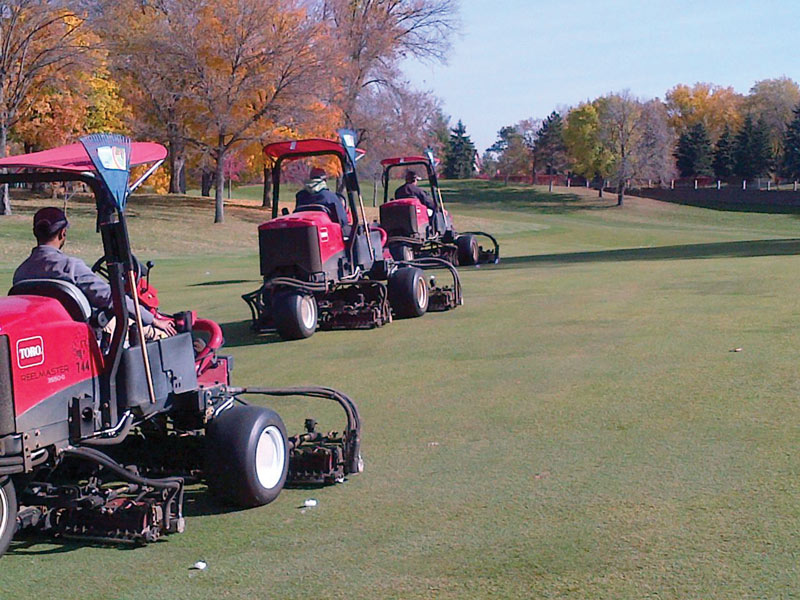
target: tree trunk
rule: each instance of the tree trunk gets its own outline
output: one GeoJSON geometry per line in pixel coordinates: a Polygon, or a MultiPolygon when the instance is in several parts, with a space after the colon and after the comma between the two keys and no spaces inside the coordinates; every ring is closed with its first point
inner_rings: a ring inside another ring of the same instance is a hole
{"type": "Polygon", "coordinates": [[[620,179],[617,189],[617,196],[618,200],[617,202],[617,206],[622,206],[623,204],[625,187],[625,183],[623,179],[620,179]]]}
{"type": "MultiPolygon", "coordinates": [[[[0,189],[0,215],[10,215],[12,212],[10,201],[8,184],[4,184],[0,189]]],[[[0,158],[6,158],[7,134],[7,127],[5,121],[0,124],[0,158]]]]}
{"type": "Polygon", "coordinates": [[[174,194],[186,194],[185,181],[185,160],[183,143],[176,140],[170,140],[169,145],[170,149],[169,153],[170,167],[169,193],[174,194]]]}
{"type": "Polygon", "coordinates": [[[210,197],[210,191],[212,187],[214,179],[214,175],[213,172],[204,167],[202,171],[201,180],[201,195],[204,197],[210,197]]]}
{"type": "Polygon", "coordinates": [[[263,171],[264,175],[264,183],[262,201],[262,208],[271,208],[271,197],[272,187],[271,170],[265,166],[263,171]]]}
{"type": "Polygon", "coordinates": [[[220,136],[220,142],[217,149],[215,176],[215,212],[214,223],[224,223],[224,167],[225,149],[222,143],[222,136],[220,136]]]}

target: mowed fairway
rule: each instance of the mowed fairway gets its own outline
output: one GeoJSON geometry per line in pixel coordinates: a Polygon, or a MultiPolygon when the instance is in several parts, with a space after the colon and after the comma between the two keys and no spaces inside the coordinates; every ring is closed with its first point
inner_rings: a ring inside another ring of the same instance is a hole
{"type": "MultiPolygon", "coordinates": [[[[0,561],[0,598],[248,599],[306,597],[339,598],[786,598],[800,594],[799,426],[800,420],[800,222],[796,216],[717,212],[632,198],[620,209],[611,197],[560,195],[478,182],[447,184],[444,196],[460,230],[477,228],[498,234],[503,258],[501,265],[461,269],[466,304],[453,312],[393,323],[375,331],[320,332],[308,340],[283,344],[249,332],[248,309],[239,296],[259,285],[255,227],[262,215],[257,208],[231,207],[226,225],[212,226],[212,207],[200,199],[131,200],[132,243],[140,259],[157,258],[153,279],[166,310],[193,309],[224,324],[237,384],[278,386],[313,383],[339,388],[357,401],[364,420],[365,472],[338,486],[315,490],[285,490],[276,502],[260,509],[232,512],[212,502],[197,485],[187,495],[187,532],[142,548],[22,539],[0,561]],[[206,571],[189,570],[199,558],[209,563],[206,571]],[[303,500],[314,497],[319,506],[302,511],[303,500]]],[[[28,253],[31,207],[18,202],[18,216],[0,219],[0,289],[7,290],[15,264],[28,253]]],[[[337,406],[288,400],[272,402],[294,434],[311,415],[327,428],[342,426],[337,406]]],[[[89,203],[75,207],[71,248],[90,261],[101,253],[89,203]]]]}

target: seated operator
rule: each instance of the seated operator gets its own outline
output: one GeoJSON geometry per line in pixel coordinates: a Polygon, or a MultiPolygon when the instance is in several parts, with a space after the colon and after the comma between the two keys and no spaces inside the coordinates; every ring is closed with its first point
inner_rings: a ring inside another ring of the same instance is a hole
{"type": "MultiPolygon", "coordinates": [[[[65,243],[69,224],[63,211],[54,207],[45,207],[36,212],[33,223],[33,231],[38,244],[32,251],[30,256],[18,267],[13,276],[13,284],[32,279],[57,279],[74,284],[82,291],[93,308],[103,310],[111,308],[112,302],[111,285],[94,273],[81,259],[63,254],[62,249],[65,243]]],[[[171,321],[155,317],[142,306],[140,312],[145,340],[152,340],[174,335],[176,331],[171,321]]],[[[126,297],[129,315],[134,312],[134,303],[130,297],[126,297]]],[[[103,330],[112,334],[114,326],[113,318],[103,330]]]]}
{"type": "Polygon", "coordinates": [[[415,184],[419,179],[418,175],[412,170],[407,170],[405,174],[405,184],[399,187],[395,192],[395,199],[408,198],[416,198],[431,211],[435,211],[435,203],[423,189],[415,184]]]}
{"type": "Polygon", "coordinates": [[[328,210],[332,220],[339,223],[343,229],[348,225],[348,219],[346,210],[343,199],[328,189],[326,180],[327,176],[326,172],[320,168],[315,167],[310,170],[309,177],[304,186],[296,195],[296,210],[303,206],[312,205],[320,205],[324,207],[328,210]]]}

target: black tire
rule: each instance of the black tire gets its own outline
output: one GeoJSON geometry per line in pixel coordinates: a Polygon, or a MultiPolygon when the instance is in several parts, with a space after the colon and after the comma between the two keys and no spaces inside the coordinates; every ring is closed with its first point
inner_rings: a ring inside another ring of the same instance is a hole
{"type": "Polygon", "coordinates": [[[309,338],[316,330],[318,319],[318,308],[314,296],[300,291],[289,291],[276,293],[273,299],[273,318],[275,327],[280,337],[286,340],[295,340],[309,338]]]}
{"type": "Polygon", "coordinates": [[[18,509],[17,499],[15,489],[13,483],[9,477],[0,484],[0,557],[4,554],[9,546],[16,530],[16,521],[18,509]]]}
{"type": "Polygon", "coordinates": [[[391,274],[388,281],[388,297],[392,310],[397,318],[413,318],[423,316],[427,310],[429,298],[427,281],[426,283],[422,269],[414,267],[401,267],[391,274]]]}
{"type": "Polygon", "coordinates": [[[242,507],[254,507],[267,504],[275,500],[284,486],[288,471],[289,451],[285,427],[278,414],[264,407],[235,405],[212,420],[206,429],[206,465],[205,478],[212,493],[224,500],[242,507]]]}
{"type": "Polygon", "coordinates": [[[479,246],[476,237],[469,234],[459,236],[456,240],[458,251],[458,263],[465,266],[478,264],[479,258],[479,246]]]}
{"type": "Polygon", "coordinates": [[[409,261],[413,260],[414,256],[412,247],[406,244],[393,244],[389,246],[389,250],[392,257],[395,261],[409,261]]]}

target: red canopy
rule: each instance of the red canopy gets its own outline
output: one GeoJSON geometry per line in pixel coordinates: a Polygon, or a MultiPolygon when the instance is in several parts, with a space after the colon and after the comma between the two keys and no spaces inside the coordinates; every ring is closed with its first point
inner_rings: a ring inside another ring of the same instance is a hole
{"type": "MultiPolygon", "coordinates": [[[[310,139],[285,141],[273,143],[266,145],[263,150],[265,155],[272,160],[276,160],[280,158],[301,158],[305,156],[324,154],[337,154],[341,156],[345,156],[345,150],[341,143],[325,139],[314,138],[310,139]]],[[[359,156],[365,154],[365,150],[360,149],[355,150],[359,156]]]]}
{"type": "Polygon", "coordinates": [[[427,164],[429,160],[425,157],[421,156],[409,156],[405,157],[398,157],[388,158],[381,160],[380,164],[385,167],[390,166],[401,164],[412,163],[420,163],[427,164]]]}
{"type": "MultiPolygon", "coordinates": [[[[82,144],[77,143],[39,152],[7,157],[0,159],[0,168],[23,168],[52,169],[62,171],[77,172],[96,171],[82,144]]],[[[151,142],[131,142],[131,166],[155,162],[165,159],[167,155],[167,149],[160,144],[151,142]]]]}

